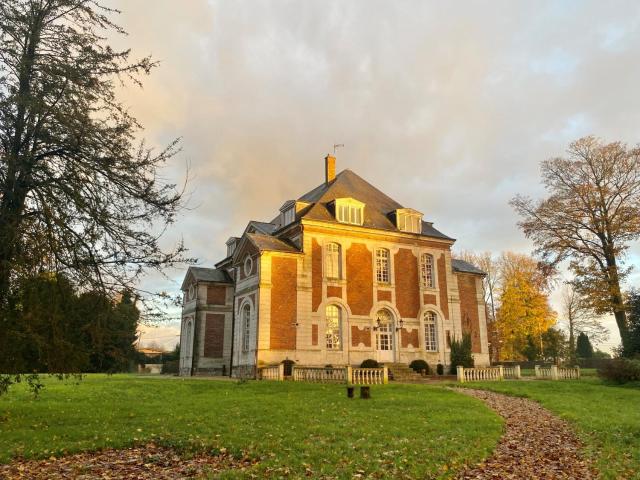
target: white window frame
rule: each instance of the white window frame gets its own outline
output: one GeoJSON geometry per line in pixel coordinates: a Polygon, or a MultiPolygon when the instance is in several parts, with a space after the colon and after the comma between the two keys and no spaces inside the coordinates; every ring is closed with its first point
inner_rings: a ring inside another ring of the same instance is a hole
{"type": "Polygon", "coordinates": [[[336,351],[342,350],[342,309],[338,306],[334,304],[330,304],[325,307],[325,345],[327,350],[336,351]]]}
{"type": "Polygon", "coordinates": [[[242,350],[245,352],[250,351],[251,320],[251,308],[249,304],[245,304],[242,308],[243,333],[242,340],[242,350]]]}
{"type": "Polygon", "coordinates": [[[435,271],[435,261],[434,256],[428,253],[422,253],[420,257],[420,269],[421,283],[423,288],[434,289],[436,284],[435,271]]]}
{"type": "Polygon", "coordinates": [[[396,212],[396,225],[399,230],[405,232],[418,234],[422,234],[422,222],[423,214],[412,209],[398,209],[396,212]]]}
{"type": "Polygon", "coordinates": [[[338,280],[342,278],[341,271],[341,244],[334,242],[325,243],[325,278],[332,280],[338,280]]]}
{"type": "Polygon", "coordinates": [[[430,310],[430,311],[425,312],[423,317],[424,323],[424,332],[425,350],[429,352],[437,352],[438,350],[437,325],[438,315],[434,312],[430,310]]]}
{"type": "Polygon", "coordinates": [[[375,248],[375,262],[376,280],[378,283],[389,284],[391,283],[391,257],[390,250],[386,248],[375,248]]]}
{"type": "Polygon", "coordinates": [[[337,221],[348,224],[357,225],[362,225],[364,221],[364,210],[365,204],[354,199],[349,198],[335,199],[335,214],[337,221]]]}

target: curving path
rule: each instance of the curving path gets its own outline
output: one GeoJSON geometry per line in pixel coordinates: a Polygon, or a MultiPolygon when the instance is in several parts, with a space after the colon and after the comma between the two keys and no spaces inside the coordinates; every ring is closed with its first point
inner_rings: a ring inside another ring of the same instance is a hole
{"type": "Polygon", "coordinates": [[[460,388],[455,391],[480,399],[505,419],[505,432],[492,456],[482,463],[468,468],[458,475],[457,479],[505,479],[574,479],[587,480],[597,478],[597,473],[592,466],[581,454],[581,445],[567,424],[532,400],[504,395],[486,391],[460,388]]]}

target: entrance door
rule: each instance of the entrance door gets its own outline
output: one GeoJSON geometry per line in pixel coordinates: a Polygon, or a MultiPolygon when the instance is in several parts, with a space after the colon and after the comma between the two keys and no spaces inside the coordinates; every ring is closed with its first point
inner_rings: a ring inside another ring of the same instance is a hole
{"type": "Polygon", "coordinates": [[[379,362],[388,363],[394,361],[394,337],[393,320],[391,314],[386,310],[380,310],[376,316],[376,337],[377,359],[379,362]]]}

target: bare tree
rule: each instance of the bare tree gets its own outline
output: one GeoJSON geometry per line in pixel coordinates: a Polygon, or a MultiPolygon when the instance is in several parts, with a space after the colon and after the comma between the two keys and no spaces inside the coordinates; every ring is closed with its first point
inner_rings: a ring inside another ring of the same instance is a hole
{"type": "Polygon", "coordinates": [[[562,316],[565,323],[569,338],[569,353],[572,359],[575,358],[576,350],[576,338],[579,333],[584,333],[588,335],[590,339],[597,343],[608,340],[609,332],[600,322],[598,318],[594,316],[593,311],[588,304],[570,284],[567,284],[562,291],[562,316]]]}
{"type": "Polygon", "coordinates": [[[542,162],[542,181],[550,195],[539,202],[519,195],[510,202],[523,219],[519,224],[526,236],[535,242],[537,254],[554,266],[567,259],[575,276],[574,286],[597,314],[613,313],[621,336],[623,351],[630,351],[628,343],[629,331],[621,285],[630,270],[621,265],[629,243],[640,238],[640,148],[630,148],[619,142],[606,144],[593,137],[585,137],[569,145],[568,158],[555,158],[542,162]]]}

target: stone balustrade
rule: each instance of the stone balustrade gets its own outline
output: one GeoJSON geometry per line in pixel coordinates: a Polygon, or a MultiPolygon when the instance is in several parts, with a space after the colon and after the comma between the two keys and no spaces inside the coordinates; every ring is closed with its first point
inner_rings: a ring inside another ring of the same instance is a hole
{"type": "Polygon", "coordinates": [[[376,368],[359,368],[347,367],[347,373],[350,385],[363,385],[386,384],[388,383],[388,367],[376,368]]]}
{"type": "Polygon", "coordinates": [[[258,379],[263,380],[284,381],[284,365],[282,364],[277,365],[262,367],[258,369],[258,379]]]}
{"type": "Polygon", "coordinates": [[[535,375],[537,379],[549,379],[553,380],[574,379],[580,379],[580,366],[572,367],[559,367],[555,365],[552,365],[548,367],[543,366],[535,365],[535,375]]]}
{"type": "Polygon", "coordinates": [[[347,369],[342,367],[338,368],[328,367],[315,367],[293,366],[292,377],[294,381],[300,381],[316,383],[345,383],[347,380],[347,369]]]}
{"type": "Polygon", "coordinates": [[[504,367],[502,366],[478,368],[466,368],[458,365],[457,370],[457,380],[461,383],[472,381],[485,381],[504,380],[504,367]]]}

